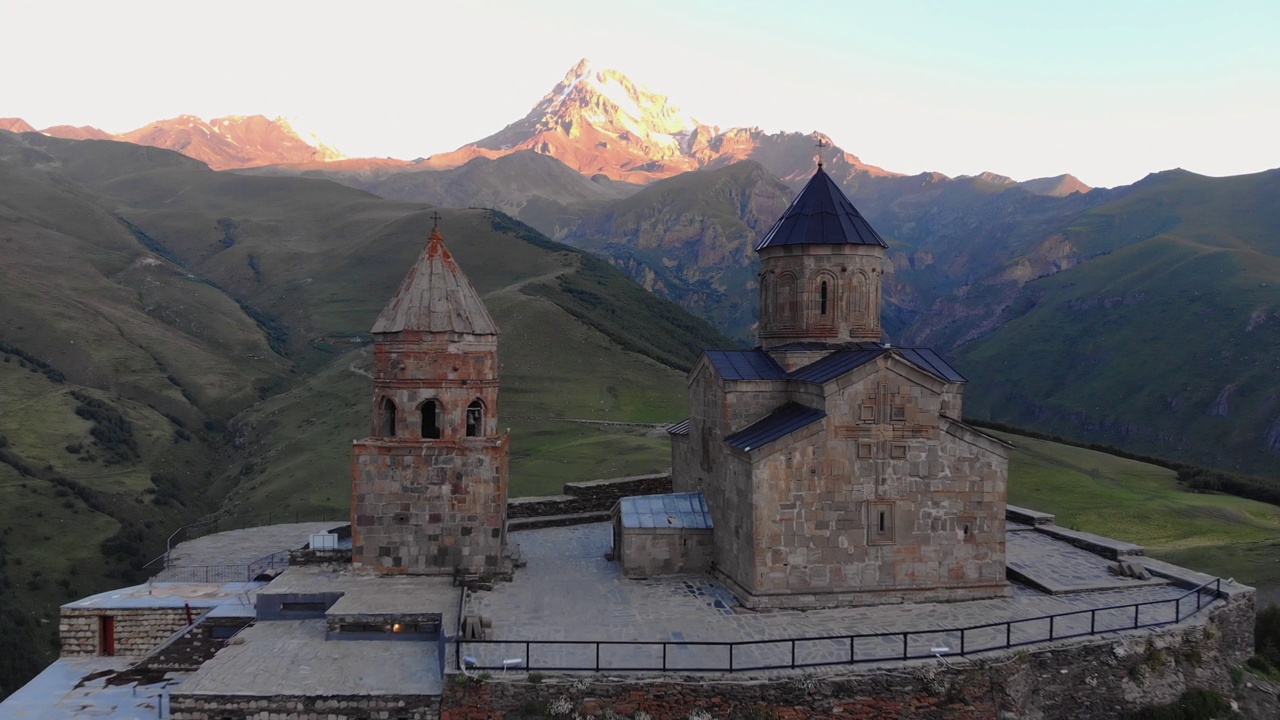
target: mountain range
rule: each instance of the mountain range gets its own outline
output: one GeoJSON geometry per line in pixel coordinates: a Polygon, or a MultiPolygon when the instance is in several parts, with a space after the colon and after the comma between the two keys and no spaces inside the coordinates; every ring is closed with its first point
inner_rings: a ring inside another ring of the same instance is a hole
{"type": "Polygon", "coordinates": [[[669,423],[684,414],[683,374],[702,348],[753,343],[758,269],[753,247],[817,167],[819,139],[824,167],[890,245],[885,284],[887,341],[936,346],[970,378],[966,414],[1165,457],[1274,476],[1280,443],[1280,170],[1225,179],[1165,170],[1127,187],[1093,190],[1069,175],[1018,182],[997,173],[951,178],[938,173],[904,175],[865,164],[821,134],[707,127],[617,71],[575,66],[527,116],[459,150],[418,160],[348,158],[264,116],[166,120],[117,136],[90,127],[35,128],[16,118],[0,119],[0,524],[0,678],[18,678],[50,656],[50,609],[66,599],[140,578],[172,529],[213,512],[242,518],[268,512],[309,513],[346,507],[350,439],[366,434],[369,419],[368,328],[418,251],[438,208],[447,242],[502,328],[503,422],[512,428],[515,494],[553,493],[564,480],[657,470],[670,462],[663,440],[625,423],[669,423]]]}
{"type": "Polygon", "coordinates": [[[153,122],[141,128],[116,135],[91,126],[56,125],[37,130],[20,118],[0,118],[0,129],[15,132],[37,132],[51,137],[75,140],[113,140],[176,151],[203,162],[215,170],[238,169],[278,164],[296,164],[314,162],[333,162],[345,159],[341,153],[312,136],[306,139],[284,118],[269,119],[262,115],[221,117],[206,121],[193,115],[181,115],[175,118],[153,122]]]}
{"type": "MultiPolygon", "coordinates": [[[[193,156],[221,151],[217,165],[250,174],[328,179],[398,201],[497,209],[560,241],[591,251],[654,293],[685,306],[743,344],[754,341],[756,260],[752,250],[799,186],[816,170],[820,140],[824,167],[891,244],[885,292],[885,329],[894,342],[931,345],[958,357],[993,402],[970,403],[970,410],[987,419],[1018,422],[1062,434],[1239,470],[1266,472],[1280,449],[1279,387],[1260,378],[1246,382],[1248,351],[1231,352],[1208,372],[1194,372],[1177,351],[1161,362],[1181,368],[1146,379],[1127,367],[1077,378],[1066,393],[1046,368],[1044,377],[1020,379],[1014,396],[1003,390],[1004,366],[1052,368],[1026,359],[1024,347],[1051,345],[1070,367],[1102,367],[1081,349],[1099,344],[1141,355],[1128,333],[1148,320],[1144,307],[1111,305],[1109,316],[1134,315],[1118,324],[1089,325],[1073,345],[1058,342],[1073,334],[1031,322],[1051,307],[1044,299],[1090,284],[1112,261],[1107,258],[1130,245],[1156,244],[1190,227],[1215,238],[1217,253],[1242,258],[1215,278],[1218,296],[1241,304],[1215,328],[1250,327],[1248,338],[1263,337],[1279,305],[1266,284],[1249,293],[1246,268],[1265,268],[1272,252],[1254,226],[1274,222],[1270,174],[1218,180],[1181,172],[1157,174],[1131,186],[1093,190],[1069,174],[1020,182],[993,172],[953,178],[937,173],[904,175],[863,163],[820,133],[767,133],[755,128],[718,129],[688,116],[670,100],[613,71],[581,61],[522,119],[454,151],[415,160],[336,159],[261,118],[240,124],[184,118],[128,133],[131,142],[176,147],[193,156]],[[1089,386],[1116,382],[1127,385],[1131,403],[1105,404],[1089,386]],[[1229,185],[1256,202],[1245,207],[1229,201],[1221,188],[1229,185]],[[233,138],[235,143],[187,142],[195,138],[233,138]],[[291,136],[294,143],[265,142],[291,136]]],[[[1163,319],[1158,331],[1229,345],[1232,340],[1188,317],[1163,319]]],[[[1188,292],[1191,279],[1172,273],[1153,256],[1143,256],[1142,284],[1169,282],[1168,292],[1188,292]]],[[[1066,297],[1078,307],[1094,299],[1066,297]]]]}

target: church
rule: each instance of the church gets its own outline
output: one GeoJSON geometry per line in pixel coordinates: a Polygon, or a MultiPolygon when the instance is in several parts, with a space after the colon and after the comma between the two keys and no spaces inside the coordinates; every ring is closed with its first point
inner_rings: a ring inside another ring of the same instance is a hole
{"type": "MultiPolygon", "coordinates": [[[[965,378],[931,349],[894,347],[882,341],[880,314],[885,243],[819,164],[819,169],[756,248],[761,261],[759,348],[705,352],[688,375],[689,418],[671,428],[673,492],[699,496],[709,514],[710,552],[697,552],[702,536],[680,537],[671,567],[682,571],[709,570],[748,607],[817,607],[914,601],[965,600],[1009,595],[1004,566],[1008,446],[960,422],[965,378]]],[[[628,535],[645,532],[627,517],[625,499],[616,520],[615,541],[624,566],[646,563],[641,551],[628,553],[628,535]]]]}
{"type": "MultiPolygon", "coordinates": [[[[895,347],[881,341],[881,285],[887,245],[819,164],[818,170],[755,249],[761,258],[759,344],[755,349],[705,351],[688,376],[689,419],[671,427],[673,495],[623,498],[614,511],[613,556],[630,577],[709,571],[748,608],[795,608],[997,597],[1010,594],[1005,573],[1007,446],[961,422],[965,378],[931,349],[895,347]]],[[[372,434],[354,445],[352,513],[353,563],[385,574],[448,574],[471,577],[505,576],[508,438],[497,431],[497,327],[435,230],[426,248],[373,327],[375,361],[372,434]]]]}

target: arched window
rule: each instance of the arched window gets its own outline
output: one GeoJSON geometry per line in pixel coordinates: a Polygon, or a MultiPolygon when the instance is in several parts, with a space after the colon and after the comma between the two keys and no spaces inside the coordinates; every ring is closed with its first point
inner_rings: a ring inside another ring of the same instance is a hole
{"type": "Polygon", "coordinates": [[[380,435],[384,437],[396,437],[396,407],[394,402],[390,398],[384,397],[380,403],[379,414],[380,435]]]}
{"type": "Polygon", "coordinates": [[[779,309],[779,318],[783,327],[788,327],[794,324],[796,320],[797,285],[795,275],[787,274],[778,279],[776,303],[779,309]]]}
{"type": "Polygon", "coordinates": [[[483,429],[483,405],[480,399],[476,398],[467,408],[466,413],[466,437],[478,437],[482,435],[483,429]]]}
{"type": "Polygon", "coordinates": [[[822,280],[820,287],[820,315],[825,317],[828,313],[828,284],[826,280],[822,280]]]}
{"type": "Polygon", "coordinates": [[[762,325],[768,325],[772,318],[771,282],[768,273],[762,273],[760,285],[760,298],[759,311],[760,321],[762,325]]]}
{"type": "Polygon", "coordinates": [[[863,271],[859,270],[852,278],[852,290],[850,298],[851,313],[856,322],[864,322],[869,308],[869,294],[872,290],[868,275],[863,271]]]}
{"type": "Polygon", "coordinates": [[[426,400],[421,407],[421,437],[424,439],[439,439],[441,436],[440,419],[440,411],[439,404],[433,400],[426,400]]]}

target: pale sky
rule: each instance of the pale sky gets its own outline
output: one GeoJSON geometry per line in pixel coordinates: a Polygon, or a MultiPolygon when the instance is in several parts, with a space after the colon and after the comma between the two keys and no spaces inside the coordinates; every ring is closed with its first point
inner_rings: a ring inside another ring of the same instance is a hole
{"type": "Polygon", "coordinates": [[[0,89],[0,117],[19,116],[39,128],[55,124],[92,125],[118,133],[184,113],[209,118],[237,113],[292,117],[349,156],[418,157],[449,150],[488,135],[525,115],[581,57],[618,69],[707,124],[824,133],[864,161],[899,172],[939,171],[951,176],[990,171],[1021,179],[1071,172],[1095,187],[1128,184],[1154,171],[1178,167],[1217,177],[1280,167],[1280,2],[1089,0],[810,2],[799,0],[715,2],[648,0],[485,2],[394,2],[305,0],[110,2],[0,0],[5,71],[0,89]]]}

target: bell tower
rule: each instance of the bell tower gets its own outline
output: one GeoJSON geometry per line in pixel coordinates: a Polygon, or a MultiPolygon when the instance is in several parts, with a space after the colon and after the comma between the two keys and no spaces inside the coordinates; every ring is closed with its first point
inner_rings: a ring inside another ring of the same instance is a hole
{"type": "Polygon", "coordinates": [[[354,443],[352,515],[353,564],[388,573],[484,575],[500,571],[503,561],[508,480],[508,437],[497,430],[498,395],[497,328],[478,295],[448,251],[438,229],[433,229],[426,247],[374,325],[374,383],[372,436],[354,443]]]}
{"type": "Polygon", "coordinates": [[[786,346],[805,344],[839,345],[860,342],[881,342],[881,287],[886,245],[819,164],[817,171],[756,248],[761,260],[759,341],[764,350],[786,353],[786,346]]]}

